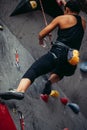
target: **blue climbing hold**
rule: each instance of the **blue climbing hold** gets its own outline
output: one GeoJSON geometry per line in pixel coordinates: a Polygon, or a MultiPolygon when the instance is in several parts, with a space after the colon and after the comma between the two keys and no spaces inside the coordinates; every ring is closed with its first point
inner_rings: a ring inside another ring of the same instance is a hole
{"type": "Polygon", "coordinates": [[[74,113],[78,114],[80,110],[79,106],[77,104],[73,103],[67,103],[67,105],[71,108],[74,113]]]}
{"type": "Polygon", "coordinates": [[[87,72],[87,62],[83,62],[79,64],[79,67],[82,72],[87,72]]]}

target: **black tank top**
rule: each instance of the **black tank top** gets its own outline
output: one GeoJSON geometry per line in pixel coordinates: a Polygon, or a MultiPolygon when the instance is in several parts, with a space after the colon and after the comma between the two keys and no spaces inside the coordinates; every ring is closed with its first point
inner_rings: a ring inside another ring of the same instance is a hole
{"type": "Polygon", "coordinates": [[[60,29],[59,27],[58,31],[57,35],[58,35],[57,41],[59,41],[63,43],[71,48],[73,48],[79,50],[81,45],[82,39],[84,34],[84,30],[82,24],[81,17],[77,15],[73,15],[75,16],[77,20],[77,24],[69,28],[64,29],[60,29]]]}

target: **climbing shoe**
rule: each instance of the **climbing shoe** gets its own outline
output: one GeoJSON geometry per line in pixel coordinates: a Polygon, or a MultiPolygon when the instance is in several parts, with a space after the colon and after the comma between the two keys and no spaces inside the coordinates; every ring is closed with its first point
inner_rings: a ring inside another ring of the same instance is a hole
{"type": "Polygon", "coordinates": [[[43,101],[48,102],[49,96],[50,95],[45,94],[41,94],[40,97],[43,101]]]}
{"type": "Polygon", "coordinates": [[[24,93],[22,92],[16,92],[16,90],[10,90],[6,92],[1,92],[0,94],[0,98],[5,99],[3,100],[8,100],[12,99],[21,100],[24,98],[24,93]]]}

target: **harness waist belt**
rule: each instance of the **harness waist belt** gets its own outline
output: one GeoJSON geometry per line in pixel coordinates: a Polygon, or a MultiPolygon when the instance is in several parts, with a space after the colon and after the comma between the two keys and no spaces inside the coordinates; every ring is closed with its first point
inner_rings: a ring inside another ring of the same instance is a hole
{"type": "Polygon", "coordinates": [[[59,45],[65,47],[69,49],[70,47],[59,41],[55,41],[57,42],[52,42],[52,45],[59,45]]]}

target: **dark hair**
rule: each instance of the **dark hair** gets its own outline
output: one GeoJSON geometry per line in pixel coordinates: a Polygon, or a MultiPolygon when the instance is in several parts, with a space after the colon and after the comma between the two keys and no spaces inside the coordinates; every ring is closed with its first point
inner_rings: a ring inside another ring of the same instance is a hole
{"type": "Polygon", "coordinates": [[[76,0],[70,0],[66,3],[65,8],[68,7],[72,12],[76,12],[79,13],[80,11],[80,5],[78,1],[76,0]]]}

